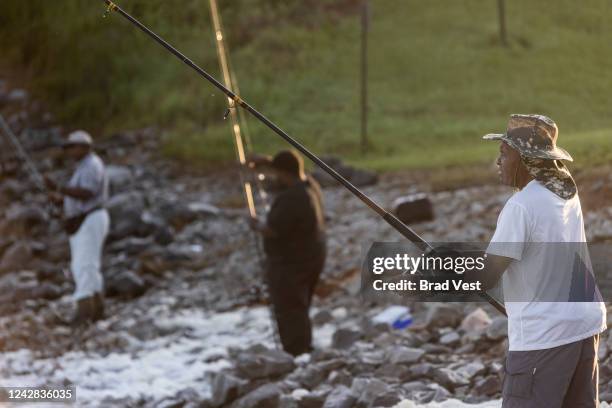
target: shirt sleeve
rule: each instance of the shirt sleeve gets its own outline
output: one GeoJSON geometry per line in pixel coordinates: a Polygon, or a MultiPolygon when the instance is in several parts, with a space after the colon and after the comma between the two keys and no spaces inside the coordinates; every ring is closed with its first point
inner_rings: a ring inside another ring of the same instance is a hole
{"type": "Polygon", "coordinates": [[[85,189],[90,191],[95,194],[101,190],[104,179],[104,171],[102,166],[98,163],[92,162],[87,166],[83,168],[78,180],[78,184],[77,187],[85,189]]]}
{"type": "Polygon", "coordinates": [[[498,218],[496,230],[487,249],[486,253],[493,255],[503,256],[517,260],[521,260],[524,248],[530,237],[530,218],[528,212],[522,205],[509,201],[503,209],[498,218]]]}

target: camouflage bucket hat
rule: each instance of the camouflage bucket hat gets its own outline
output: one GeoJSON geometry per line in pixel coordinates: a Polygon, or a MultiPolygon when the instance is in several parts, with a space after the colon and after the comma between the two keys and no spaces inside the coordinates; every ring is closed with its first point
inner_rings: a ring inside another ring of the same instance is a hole
{"type": "Polygon", "coordinates": [[[554,121],[547,117],[542,115],[532,114],[513,114],[510,118],[506,132],[503,134],[487,134],[482,138],[486,140],[502,140],[515,149],[524,157],[530,157],[543,159],[562,160],[573,161],[571,155],[565,150],[555,145],[558,137],[558,129],[554,121]]]}
{"type": "Polygon", "coordinates": [[[482,138],[486,140],[501,140],[519,152],[522,161],[531,175],[549,190],[564,199],[571,199],[577,193],[577,186],[568,169],[561,160],[573,161],[571,155],[565,150],[555,145],[558,137],[558,129],[555,123],[549,118],[542,115],[526,114],[512,114],[505,134],[487,134],[482,138]]]}

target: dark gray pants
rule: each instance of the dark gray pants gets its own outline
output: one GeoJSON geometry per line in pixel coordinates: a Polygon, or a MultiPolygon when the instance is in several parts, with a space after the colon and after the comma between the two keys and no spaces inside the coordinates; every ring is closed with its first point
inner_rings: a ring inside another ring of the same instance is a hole
{"type": "Polygon", "coordinates": [[[598,398],[598,363],[597,354],[599,343],[599,334],[583,340],[549,349],[529,351],[509,351],[506,360],[502,395],[503,399],[502,408],[594,408],[599,407],[598,398]]]}

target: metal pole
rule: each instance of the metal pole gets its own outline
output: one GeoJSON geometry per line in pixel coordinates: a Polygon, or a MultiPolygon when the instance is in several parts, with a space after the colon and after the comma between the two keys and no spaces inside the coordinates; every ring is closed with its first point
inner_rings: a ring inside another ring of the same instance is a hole
{"type": "Polygon", "coordinates": [[[506,28],[506,21],[505,4],[505,0],[497,0],[498,6],[499,29],[501,43],[504,47],[508,45],[507,39],[506,28]]]}
{"type": "Polygon", "coordinates": [[[367,123],[368,125],[368,91],[367,87],[368,67],[368,42],[369,20],[369,0],[363,0],[362,4],[361,23],[361,153],[365,154],[367,150],[368,146],[367,123]]]}

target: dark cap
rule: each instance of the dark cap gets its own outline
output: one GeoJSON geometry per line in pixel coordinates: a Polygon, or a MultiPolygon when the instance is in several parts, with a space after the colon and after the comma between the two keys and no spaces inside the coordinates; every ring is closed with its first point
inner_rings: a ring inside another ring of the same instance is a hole
{"type": "Polygon", "coordinates": [[[302,158],[295,151],[291,150],[283,150],[275,155],[272,161],[272,167],[277,170],[286,172],[299,177],[303,174],[303,170],[304,166],[302,158]]]}

